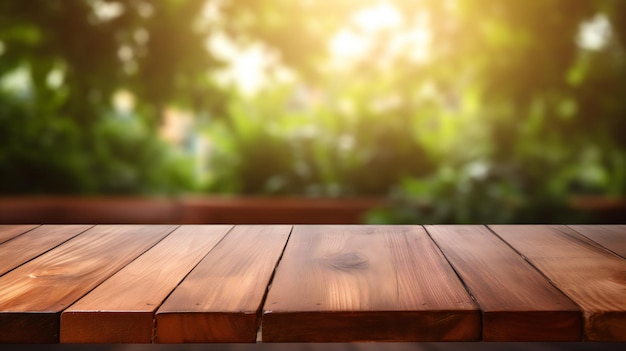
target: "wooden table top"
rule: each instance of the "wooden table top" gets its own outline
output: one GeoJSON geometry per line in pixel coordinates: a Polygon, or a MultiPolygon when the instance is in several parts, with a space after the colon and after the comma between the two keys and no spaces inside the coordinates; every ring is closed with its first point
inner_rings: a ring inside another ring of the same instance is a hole
{"type": "Polygon", "coordinates": [[[287,342],[428,341],[626,341],[626,225],[496,225],[492,226],[342,225],[0,225],[0,343],[94,343],[287,342]]]}

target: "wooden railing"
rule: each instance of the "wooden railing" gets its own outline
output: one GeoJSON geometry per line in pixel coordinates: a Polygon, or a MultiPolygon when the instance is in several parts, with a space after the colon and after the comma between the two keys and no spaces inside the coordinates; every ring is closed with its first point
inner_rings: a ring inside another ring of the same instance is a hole
{"type": "Polygon", "coordinates": [[[78,224],[89,223],[128,224],[165,224],[169,223],[186,224],[303,224],[355,224],[363,222],[365,214],[370,210],[384,205],[385,201],[380,198],[348,198],[340,199],[318,198],[276,197],[197,197],[165,198],[40,196],[38,197],[0,197],[0,223],[8,224],[19,223],[78,224]]]}

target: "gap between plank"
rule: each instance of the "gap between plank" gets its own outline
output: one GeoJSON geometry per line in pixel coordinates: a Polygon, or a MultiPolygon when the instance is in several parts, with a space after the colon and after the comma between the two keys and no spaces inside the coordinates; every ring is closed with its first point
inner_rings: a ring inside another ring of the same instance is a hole
{"type": "MultiPolygon", "coordinates": [[[[153,245],[150,245],[147,249],[142,252],[119,269],[112,273],[105,279],[84,294],[79,297],[73,302],[64,308],[60,313],[61,314],[68,308],[81,299],[90,293],[98,287],[120,271],[143,255],[147,252],[170,235],[180,227],[180,225],[176,225],[174,228],[160,239],[156,241],[153,245]]],[[[132,225],[132,224],[128,226],[133,226],[140,227],[146,225],[132,225]]],[[[153,226],[166,226],[166,224],[159,224],[153,226]]],[[[94,226],[95,227],[98,225],[94,226]]]]}
{"type": "MultiPolygon", "coordinates": [[[[58,312],[59,320],[59,330],[57,332],[60,338],[60,326],[61,328],[60,318],[61,314],[75,303],[90,293],[102,284],[120,271],[143,255],[150,250],[155,246],[166,238],[179,228],[180,228],[180,225],[176,225],[173,229],[140,254],[134,258],[125,265],[120,268],[114,272],[113,272],[105,279],[84,294],[75,299],[72,303],[67,305],[62,310],[58,312]]],[[[89,230],[97,227],[97,225],[93,225],[89,230]]],[[[133,225],[139,227],[143,225],[133,225]]],[[[160,226],[162,225],[160,224],[154,226],[160,226]]],[[[168,224],[161,224],[165,226],[168,224]]],[[[133,226],[132,224],[128,226],[133,226]]],[[[83,232],[82,233],[86,232],[87,230],[83,232]]]]}
{"type": "MultiPolygon", "coordinates": [[[[95,224],[93,224],[84,230],[77,233],[73,236],[57,244],[35,256],[22,263],[17,266],[12,268],[8,271],[0,275],[0,277],[5,275],[27,263],[39,257],[60,246],[68,242],[69,241],[74,239],[95,227],[95,224]]],[[[6,243],[27,233],[38,228],[43,227],[40,225],[27,231],[21,234],[0,244],[6,243]]]]}
{"type": "MultiPolygon", "coordinates": [[[[503,242],[522,258],[526,262],[534,269],[539,272],[544,279],[545,279],[553,286],[562,294],[570,300],[575,303],[572,299],[567,296],[549,277],[544,274],[544,272],[534,265],[532,261],[513,246],[503,238],[494,230],[488,225],[486,225],[487,229],[499,239],[503,242]]],[[[582,311],[579,306],[580,305],[576,304],[576,305],[582,313],[582,311]]]]}
{"type": "MultiPolygon", "coordinates": [[[[83,294],[75,298],[72,302],[66,305],[60,304],[64,307],[55,313],[57,316],[59,322],[58,324],[58,328],[56,331],[56,335],[60,337],[60,331],[61,325],[60,321],[62,313],[75,303],[81,299],[88,294],[105,281],[125,267],[125,265],[113,272],[105,279],[83,294]]],[[[51,248],[43,253],[32,259],[28,261],[29,262],[58,247],[74,239],[90,230],[92,230],[99,225],[93,223],[90,227],[57,245],[51,248]]],[[[127,263],[128,265],[146,252],[152,248],[166,237],[168,236],[181,225],[176,226],[161,239],[157,241],[136,257],[127,263]]],[[[59,343],[59,339],[57,339],[57,343],[59,343]]],[[[136,227],[141,226],[139,225],[135,225],[136,227]]],[[[19,267],[26,263],[21,264],[19,267]]],[[[16,267],[10,271],[13,271],[16,267]]]]}
{"type": "Polygon", "coordinates": [[[34,227],[23,232],[14,237],[12,237],[4,241],[0,242],[0,244],[3,244],[12,240],[25,234],[42,226],[42,224],[38,224],[34,227]]]}
{"type": "Polygon", "coordinates": [[[280,256],[279,256],[271,275],[269,280],[261,302],[260,307],[257,312],[258,319],[257,334],[256,343],[261,343],[262,341],[263,312],[265,304],[268,294],[273,282],[276,272],[285,252],[287,246],[295,227],[293,224],[291,227],[289,234],[281,252],[280,256]]]}
{"type": "Polygon", "coordinates": [[[197,266],[222,242],[237,225],[231,225],[230,227],[224,234],[211,248],[203,257],[199,259],[195,265],[184,275],[176,285],[157,306],[156,306],[152,315],[153,319],[153,326],[152,331],[151,344],[156,344],[155,342],[157,338],[157,327],[156,312],[162,305],[171,295],[182,283],[197,266]]]}
{"type": "MultiPolygon", "coordinates": [[[[534,263],[499,235],[496,231],[492,229],[490,225],[486,225],[487,229],[494,234],[497,238],[503,242],[508,246],[515,252],[534,269],[539,272],[539,274],[547,280],[549,284],[553,286],[557,290],[567,299],[571,301],[578,309],[582,316],[584,316],[584,311],[582,307],[575,301],[571,298],[554,283],[546,274],[533,264],[534,263]]],[[[581,334],[584,341],[585,338],[585,333],[584,329],[585,323],[583,317],[583,323],[581,323],[581,334]]]]}
{"type": "Polygon", "coordinates": [[[480,304],[478,300],[473,293],[454,266],[450,261],[442,248],[438,246],[437,242],[433,239],[426,226],[422,226],[425,232],[427,233],[428,237],[434,244],[442,255],[466,290],[472,300],[473,300],[480,312],[481,317],[480,330],[480,336],[482,341],[483,335],[483,326],[484,314],[480,304]]]}
{"type": "Polygon", "coordinates": [[[566,227],[583,237],[591,241],[595,244],[596,244],[605,250],[621,259],[625,258],[623,256],[600,243],[596,241],[592,238],[577,230],[570,225],[567,225],[566,227]]]}

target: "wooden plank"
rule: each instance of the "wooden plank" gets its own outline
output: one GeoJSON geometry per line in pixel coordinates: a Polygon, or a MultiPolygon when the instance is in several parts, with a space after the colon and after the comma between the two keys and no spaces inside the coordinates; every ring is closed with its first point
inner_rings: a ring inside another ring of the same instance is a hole
{"type": "Polygon", "coordinates": [[[156,313],[156,340],[161,343],[208,342],[256,342],[259,319],[258,315],[267,286],[290,233],[291,226],[278,225],[246,226],[235,227],[194,269],[173,292],[156,313]]]}
{"type": "Polygon", "coordinates": [[[582,339],[582,316],[576,305],[552,285],[536,270],[519,255],[484,226],[440,225],[426,227],[428,232],[454,267],[469,290],[476,299],[483,313],[483,341],[577,341],[582,339]]]}
{"type": "Polygon", "coordinates": [[[469,341],[480,339],[480,314],[471,298],[439,250],[420,226],[323,226],[296,226],[277,271],[264,306],[262,337],[263,342],[338,342],[371,341],[469,341]]]}
{"type": "Polygon", "coordinates": [[[154,327],[153,318],[156,310],[171,292],[194,267],[224,236],[232,226],[224,225],[212,226],[182,226],[145,253],[63,312],[61,318],[60,339],[62,343],[152,343],[154,327]]]}
{"type": "Polygon", "coordinates": [[[585,336],[588,340],[599,341],[626,341],[626,260],[608,251],[596,243],[565,226],[526,225],[522,226],[499,225],[490,227],[501,237],[524,256],[583,310],[585,336]]]}
{"type": "Polygon", "coordinates": [[[570,225],[571,228],[609,249],[622,257],[626,258],[626,225],[570,225]]]}
{"type": "Polygon", "coordinates": [[[0,225],[0,243],[2,243],[20,235],[24,233],[37,227],[39,225],[0,225]]]}
{"type": "Polygon", "coordinates": [[[59,341],[59,326],[60,312],[160,240],[173,230],[175,226],[166,225],[160,226],[138,226],[104,225],[95,227],[62,245],[11,271],[0,278],[0,343],[55,343],[59,341]]]}
{"type": "Polygon", "coordinates": [[[11,240],[0,245],[0,276],[47,251],[70,239],[92,227],[92,225],[44,225],[30,231],[11,240]]]}

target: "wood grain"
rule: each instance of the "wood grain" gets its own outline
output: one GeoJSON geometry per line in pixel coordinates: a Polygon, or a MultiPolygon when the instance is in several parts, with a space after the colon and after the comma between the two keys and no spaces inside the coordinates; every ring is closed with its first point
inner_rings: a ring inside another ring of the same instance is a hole
{"type": "Polygon", "coordinates": [[[608,251],[596,243],[565,226],[548,226],[540,225],[512,226],[499,225],[491,227],[497,234],[523,255],[562,291],[582,309],[584,317],[584,330],[586,339],[596,341],[626,341],[626,260],[608,251]]]}
{"type": "Polygon", "coordinates": [[[553,286],[535,269],[505,243],[483,226],[440,225],[426,227],[426,229],[458,273],[469,290],[476,299],[483,313],[483,341],[577,341],[582,339],[582,315],[575,304],[553,286]]]}
{"type": "Polygon", "coordinates": [[[135,226],[108,225],[95,227],[62,245],[13,270],[0,278],[0,343],[55,343],[59,341],[59,324],[60,312],[171,232],[176,227],[171,225],[155,226],[135,226]]]}
{"type": "Polygon", "coordinates": [[[92,225],[44,225],[18,236],[11,240],[0,245],[0,276],[20,265],[59,245],[92,227],[92,225]]]}
{"type": "Polygon", "coordinates": [[[37,227],[37,225],[0,225],[0,244],[24,233],[37,227]]]}
{"type": "Polygon", "coordinates": [[[626,225],[570,225],[569,227],[582,234],[626,259],[626,225]]]}
{"type": "Polygon", "coordinates": [[[155,311],[172,291],[194,267],[224,236],[232,226],[225,225],[205,226],[189,226],[180,227],[140,257],[132,262],[62,313],[61,318],[60,341],[64,343],[148,343],[152,342],[154,325],[153,320],[155,311]]]}
{"type": "Polygon", "coordinates": [[[341,342],[364,341],[466,341],[480,339],[480,316],[476,306],[441,253],[420,226],[296,226],[277,270],[264,307],[262,338],[264,342],[341,342]]]}
{"type": "Polygon", "coordinates": [[[172,293],[156,313],[156,337],[159,343],[207,342],[255,342],[259,320],[258,315],[267,286],[290,233],[291,226],[270,225],[246,226],[235,227],[194,269],[172,293]]]}

